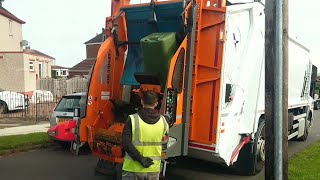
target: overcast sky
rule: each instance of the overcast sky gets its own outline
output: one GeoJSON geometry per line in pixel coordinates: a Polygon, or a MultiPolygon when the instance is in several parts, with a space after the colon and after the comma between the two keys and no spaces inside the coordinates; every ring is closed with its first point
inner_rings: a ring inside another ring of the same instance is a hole
{"type": "Polygon", "coordinates": [[[71,67],[85,58],[85,47],[84,43],[94,37],[97,33],[101,33],[102,29],[105,25],[105,18],[110,15],[110,4],[111,0],[91,0],[87,1],[81,0],[5,0],[3,4],[4,7],[19,18],[27,22],[23,26],[23,38],[31,43],[31,48],[36,49],[56,58],[56,64],[64,66],[71,67]]]}
{"type": "MultiPolygon", "coordinates": [[[[111,0],[92,0],[88,1],[70,0],[5,0],[3,6],[18,17],[27,22],[23,27],[23,38],[31,43],[31,48],[39,50],[56,58],[56,64],[71,67],[85,58],[85,46],[83,43],[92,38],[105,26],[105,17],[110,15],[110,6],[111,0]]],[[[289,31],[292,37],[298,37],[298,41],[301,42],[312,51],[312,59],[320,68],[320,39],[319,34],[320,30],[320,15],[317,11],[320,6],[320,0],[290,0],[289,13],[289,31]]]]}

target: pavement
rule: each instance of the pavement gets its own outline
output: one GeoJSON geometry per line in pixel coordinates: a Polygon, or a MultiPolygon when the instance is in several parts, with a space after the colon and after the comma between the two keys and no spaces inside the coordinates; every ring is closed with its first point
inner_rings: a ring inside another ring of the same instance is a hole
{"type": "Polygon", "coordinates": [[[0,129],[14,127],[22,126],[33,125],[38,124],[35,120],[31,119],[30,121],[30,119],[22,118],[17,118],[5,117],[1,117],[0,120],[0,129]]]}
{"type": "Polygon", "coordinates": [[[18,126],[14,127],[10,127],[10,126],[14,126],[18,123],[8,124],[4,124],[8,126],[6,128],[0,129],[0,136],[18,135],[23,134],[27,134],[41,132],[47,132],[48,128],[50,127],[49,122],[40,122],[40,123],[33,125],[18,126]]]}
{"type": "MultiPolygon", "coordinates": [[[[16,154],[8,157],[4,157],[0,158],[0,172],[1,180],[13,180],[17,179],[30,180],[57,180],[55,179],[64,180],[70,180],[74,179],[81,180],[107,180],[106,176],[94,176],[94,169],[97,162],[97,158],[90,155],[83,155],[77,156],[73,155],[67,150],[57,147],[53,147],[51,148],[16,154]]],[[[259,180],[264,179],[264,170],[258,176],[239,176],[231,172],[228,168],[224,168],[216,164],[190,158],[184,158],[186,159],[179,160],[176,165],[172,165],[168,166],[167,177],[168,180],[212,180],[210,179],[219,180],[230,180],[234,179],[245,180],[259,180]]],[[[320,131],[318,130],[320,126],[320,111],[315,111],[315,120],[313,125],[310,130],[308,139],[304,142],[293,141],[289,141],[289,148],[288,152],[290,157],[294,156],[294,154],[301,151],[310,145],[320,140],[320,131]]]]}

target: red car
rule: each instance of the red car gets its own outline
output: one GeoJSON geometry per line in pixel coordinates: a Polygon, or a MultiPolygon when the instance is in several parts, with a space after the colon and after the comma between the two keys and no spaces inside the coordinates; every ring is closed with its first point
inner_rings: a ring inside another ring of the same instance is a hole
{"type": "Polygon", "coordinates": [[[79,108],[85,104],[86,97],[86,93],[76,93],[69,95],[63,96],[57,105],[53,112],[52,116],[50,120],[50,128],[47,133],[50,137],[56,141],[69,143],[72,142],[76,141],[77,120],[74,119],[74,110],[75,108],[79,108]]]}

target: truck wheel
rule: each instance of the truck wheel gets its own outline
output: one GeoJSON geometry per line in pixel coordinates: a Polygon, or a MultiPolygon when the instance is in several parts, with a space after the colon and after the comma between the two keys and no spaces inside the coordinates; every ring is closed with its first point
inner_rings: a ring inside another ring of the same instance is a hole
{"type": "Polygon", "coordinates": [[[259,124],[255,139],[255,160],[256,158],[255,165],[255,174],[259,173],[263,168],[265,164],[265,121],[266,120],[262,119],[259,124]]]}
{"type": "Polygon", "coordinates": [[[311,121],[311,115],[309,115],[307,120],[305,122],[304,135],[297,139],[299,141],[306,141],[308,137],[309,125],[310,127],[311,121]]]}
{"type": "Polygon", "coordinates": [[[6,103],[4,101],[0,101],[0,114],[4,114],[8,112],[8,108],[6,103]]]}
{"type": "Polygon", "coordinates": [[[241,175],[255,175],[259,173],[260,173],[264,166],[265,162],[265,120],[261,119],[256,133],[254,142],[246,145],[241,149],[238,159],[235,163],[233,167],[236,172],[241,175]]]}

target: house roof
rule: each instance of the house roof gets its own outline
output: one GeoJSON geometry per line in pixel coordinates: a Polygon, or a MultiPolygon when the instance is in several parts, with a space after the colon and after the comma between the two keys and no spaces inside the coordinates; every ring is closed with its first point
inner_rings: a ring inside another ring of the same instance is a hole
{"type": "Polygon", "coordinates": [[[24,53],[33,55],[45,57],[51,59],[55,59],[55,58],[41,52],[37,50],[31,49],[24,49],[23,51],[24,53]]]}
{"type": "Polygon", "coordinates": [[[21,24],[25,24],[25,22],[14,15],[4,8],[5,7],[0,6],[0,15],[2,15],[8,18],[21,24]]]}
{"type": "Polygon", "coordinates": [[[68,70],[70,71],[68,72],[86,72],[90,71],[91,68],[94,64],[96,60],[96,58],[88,58],[84,60],[74,66],[68,70]]]}
{"type": "Polygon", "coordinates": [[[51,67],[53,68],[51,69],[71,69],[66,67],[55,65],[51,67]]]}
{"type": "Polygon", "coordinates": [[[98,43],[102,43],[104,40],[105,33],[103,32],[99,34],[93,38],[83,44],[89,44],[98,43]]]}

